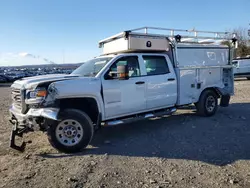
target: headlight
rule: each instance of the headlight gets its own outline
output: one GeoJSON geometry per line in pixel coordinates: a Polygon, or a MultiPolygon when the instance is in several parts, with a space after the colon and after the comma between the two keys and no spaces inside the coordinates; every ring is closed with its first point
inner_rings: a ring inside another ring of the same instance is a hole
{"type": "Polygon", "coordinates": [[[47,95],[47,90],[44,88],[38,88],[32,91],[28,91],[27,94],[27,99],[37,99],[35,98],[39,99],[42,99],[46,97],[47,95]]]}

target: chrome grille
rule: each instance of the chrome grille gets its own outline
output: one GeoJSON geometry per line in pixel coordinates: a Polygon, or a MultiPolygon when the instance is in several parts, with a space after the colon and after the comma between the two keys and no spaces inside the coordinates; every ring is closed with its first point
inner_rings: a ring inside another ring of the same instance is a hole
{"type": "Polygon", "coordinates": [[[21,93],[22,93],[20,89],[18,89],[12,88],[11,94],[13,102],[13,105],[17,108],[21,110],[22,108],[22,97],[21,93]]]}

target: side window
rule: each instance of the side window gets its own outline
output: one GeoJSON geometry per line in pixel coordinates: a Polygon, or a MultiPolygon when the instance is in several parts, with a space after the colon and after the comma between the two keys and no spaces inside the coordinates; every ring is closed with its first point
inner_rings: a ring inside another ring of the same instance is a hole
{"type": "Polygon", "coordinates": [[[238,65],[238,61],[232,61],[232,65],[235,67],[239,66],[238,65]]]}
{"type": "Polygon", "coordinates": [[[166,60],[164,56],[143,56],[143,59],[145,64],[147,75],[157,75],[170,73],[168,65],[166,60]]]}
{"type": "Polygon", "coordinates": [[[119,59],[111,66],[110,71],[111,75],[113,73],[117,73],[117,66],[122,65],[127,65],[129,70],[129,77],[137,77],[141,75],[139,66],[138,57],[136,56],[130,56],[126,57],[123,57],[119,59]]]}

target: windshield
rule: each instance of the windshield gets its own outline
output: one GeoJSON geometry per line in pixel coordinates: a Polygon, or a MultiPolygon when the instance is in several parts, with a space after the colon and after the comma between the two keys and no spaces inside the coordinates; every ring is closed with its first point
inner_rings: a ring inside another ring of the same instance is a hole
{"type": "Polygon", "coordinates": [[[79,75],[87,77],[92,77],[96,76],[99,72],[113,57],[105,57],[101,58],[98,58],[92,59],[86,62],[71,73],[71,75],[79,75]]]}
{"type": "Polygon", "coordinates": [[[238,61],[233,61],[232,64],[235,68],[236,67],[238,66],[238,61]]]}

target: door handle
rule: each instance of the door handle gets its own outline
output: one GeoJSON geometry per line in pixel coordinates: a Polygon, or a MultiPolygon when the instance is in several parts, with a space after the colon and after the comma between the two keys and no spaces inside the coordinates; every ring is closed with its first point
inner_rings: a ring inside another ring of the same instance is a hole
{"type": "Polygon", "coordinates": [[[139,81],[134,84],[140,85],[138,84],[145,84],[145,82],[143,81],[139,81]]]}
{"type": "Polygon", "coordinates": [[[168,78],[168,81],[174,81],[176,79],[174,78],[168,78]]]}

